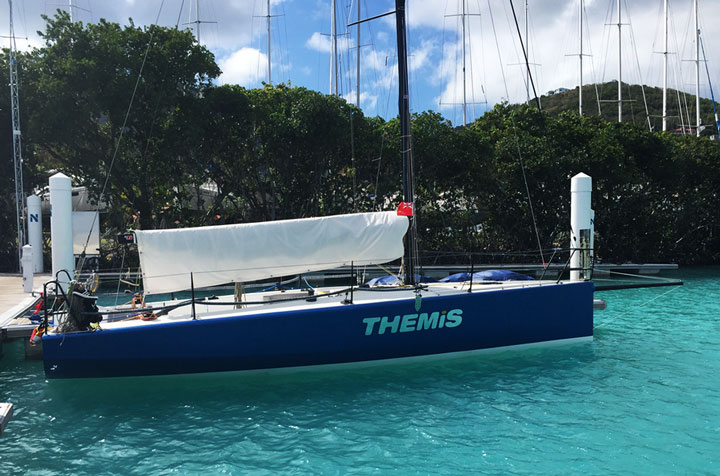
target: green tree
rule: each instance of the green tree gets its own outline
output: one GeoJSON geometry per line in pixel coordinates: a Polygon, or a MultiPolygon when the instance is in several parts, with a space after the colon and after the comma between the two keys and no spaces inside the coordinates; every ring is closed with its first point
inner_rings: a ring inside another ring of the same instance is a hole
{"type": "Polygon", "coordinates": [[[358,193],[354,190],[353,141],[356,153],[365,154],[373,132],[359,110],[342,99],[301,88],[281,84],[253,90],[232,86],[223,86],[208,90],[202,106],[206,120],[203,136],[199,143],[203,151],[203,168],[218,187],[216,210],[224,206],[227,219],[256,221],[313,216],[350,212],[355,207],[358,193]]]}
{"type": "Polygon", "coordinates": [[[45,45],[30,54],[34,70],[26,87],[35,88],[35,101],[26,107],[34,112],[29,119],[38,160],[43,167],[65,170],[81,184],[88,186],[98,195],[109,177],[105,198],[114,210],[136,215],[142,228],[153,228],[160,220],[159,211],[174,204],[184,193],[193,173],[192,147],[188,147],[185,132],[196,126],[199,119],[177,113],[200,99],[219,70],[211,53],[194,42],[191,32],[155,26],[140,28],[131,24],[125,27],[102,20],[96,24],[73,23],[66,12],[60,12],[53,18],[46,18],[45,45]]]}

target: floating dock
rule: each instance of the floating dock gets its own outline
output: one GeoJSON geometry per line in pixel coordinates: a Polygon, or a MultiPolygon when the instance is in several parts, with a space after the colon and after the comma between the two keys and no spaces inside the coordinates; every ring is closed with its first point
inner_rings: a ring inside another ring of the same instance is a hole
{"type": "MultiPolygon", "coordinates": [[[[2,341],[9,339],[29,336],[35,326],[27,319],[22,317],[36,305],[40,298],[40,292],[27,293],[23,292],[23,277],[15,274],[0,274],[0,355],[1,351],[2,341]]],[[[50,274],[40,274],[34,276],[33,289],[41,290],[45,282],[51,279],[50,274]]]]}
{"type": "Polygon", "coordinates": [[[13,416],[13,403],[0,403],[0,434],[1,436],[7,424],[13,416]]]}

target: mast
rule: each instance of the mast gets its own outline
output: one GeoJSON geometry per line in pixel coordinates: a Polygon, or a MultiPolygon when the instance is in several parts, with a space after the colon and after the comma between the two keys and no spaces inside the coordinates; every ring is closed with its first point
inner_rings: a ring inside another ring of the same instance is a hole
{"type": "Polygon", "coordinates": [[[696,102],[696,133],[697,137],[700,137],[701,128],[700,105],[700,50],[699,39],[700,35],[698,11],[698,0],[694,0],[694,16],[695,38],[696,47],[695,56],[696,69],[695,70],[696,102]]]}
{"type": "Polygon", "coordinates": [[[667,132],[667,90],[668,68],[668,0],[664,0],[664,49],[663,56],[664,54],[663,71],[663,101],[662,124],[662,130],[667,132]]]}
{"type": "Polygon", "coordinates": [[[618,60],[618,122],[622,122],[622,86],[621,88],[622,80],[622,50],[621,43],[622,45],[621,26],[622,26],[621,19],[621,0],[617,0],[618,16],[618,60]]]}
{"type": "Polygon", "coordinates": [[[527,94],[526,104],[529,104],[530,100],[530,77],[529,58],[530,54],[528,36],[529,38],[529,17],[528,0],[525,0],[525,34],[526,56],[526,96],[527,94]]]}
{"type": "MultiPolygon", "coordinates": [[[[461,50],[462,60],[461,58],[462,81],[462,100],[463,101],[449,104],[460,105],[462,109],[462,121],[464,126],[467,125],[467,107],[468,103],[467,94],[467,33],[468,29],[466,21],[468,16],[480,16],[480,14],[476,14],[468,13],[468,9],[466,3],[467,0],[462,0],[460,11],[456,14],[444,15],[447,17],[458,17],[461,22],[460,26],[461,50]]],[[[472,97],[471,99],[472,103],[476,104],[472,97]]],[[[526,67],[526,62],[521,64],[526,67]]],[[[472,58],[471,60],[471,68],[472,66],[472,58]]],[[[520,35],[519,29],[518,34],[520,35]]]]}
{"type": "MultiPolygon", "coordinates": [[[[407,52],[405,18],[405,0],[396,0],[396,20],[399,87],[398,107],[401,130],[401,149],[403,164],[403,201],[414,205],[414,185],[412,177],[413,172],[411,148],[411,132],[409,106],[409,95],[407,61],[407,52]]],[[[409,229],[406,238],[404,265],[404,285],[415,285],[415,264],[416,260],[415,251],[415,229],[414,216],[411,216],[409,229]]]]}
{"type": "Polygon", "coordinates": [[[357,55],[356,60],[356,106],[360,109],[360,74],[361,58],[360,54],[361,42],[361,28],[360,24],[361,20],[361,13],[360,8],[361,0],[357,0],[357,47],[356,51],[357,55]]]}
{"type": "Polygon", "coordinates": [[[201,42],[200,33],[200,4],[199,0],[196,0],[196,18],[197,32],[197,36],[198,44],[202,43],[201,42]]]}
{"type": "MultiPolygon", "coordinates": [[[[272,64],[271,57],[271,18],[278,16],[283,16],[281,15],[272,15],[271,10],[271,1],[267,0],[266,5],[266,15],[256,15],[255,18],[265,18],[266,22],[266,30],[267,41],[266,45],[267,57],[267,63],[266,84],[272,85],[272,76],[271,71],[272,69],[271,64],[272,64]]],[[[204,23],[212,23],[210,22],[201,22],[204,23]]]]}
{"type": "Polygon", "coordinates": [[[9,80],[11,104],[13,151],[15,187],[16,215],[16,221],[18,240],[17,246],[18,252],[18,269],[22,271],[22,248],[25,243],[25,235],[24,231],[25,221],[25,214],[23,184],[23,174],[22,169],[23,165],[21,141],[18,83],[17,60],[17,50],[14,32],[12,0],[8,0],[9,6],[9,35],[10,39],[9,58],[9,80]]]}
{"type": "Polygon", "coordinates": [[[465,18],[466,14],[465,9],[465,0],[462,0],[462,12],[461,16],[462,26],[462,61],[463,83],[463,102],[462,107],[463,125],[467,125],[466,111],[467,107],[466,88],[466,31],[465,18]]]}
{"type": "Polygon", "coordinates": [[[338,67],[337,44],[336,6],[336,0],[332,0],[331,5],[331,48],[332,52],[330,78],[330,94],[338,95],[338,67]]]}
{"type": "Polygon", "coordinates": [[[267,14],[266,18],[267,34],[267,80],[269,85],[272,85],[271,72],[271,9],[270,0],[267,0],[267,14]]]}
{"type": "Polygon", "coordinates": [[[582,25],[583,21],[583,0],[579,0],[579,39],[580,43],[579,60],[579,105],[578,103],[579,111],[579,115],[582,116],[583,114],[582,93],[583,79],[583,29],[582,25]]]}
{"type": "Polygon", "coordinates": [[[195,0],[196,19],[193,21],[190,20],[192,12],[192,8],[190,6],[188,13],[188,22],[184,23],[184,25],[189,25],[194,24],[196,29],[196,35],[197,43],[201,45],[200,28],[201,23],[217,23],[214,21],[205,21],[201,20],[200,13],[200,0],[195,0]]]}

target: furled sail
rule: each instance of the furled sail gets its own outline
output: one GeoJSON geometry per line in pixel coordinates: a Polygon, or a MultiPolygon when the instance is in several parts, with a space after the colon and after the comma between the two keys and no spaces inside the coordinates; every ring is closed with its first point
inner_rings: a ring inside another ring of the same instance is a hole
{"type": "Polygon", "coordinates": [[[191,272],[195,288],[234,282],[245,282],[335,268],[353,263],[358,266],[388,262],[404,256],[403,237],[408,228],[408,219],[393,212],[375,212],[340,215],[325,217],[179,229],[136,231],[137,241],[145,293],[150,294],[172,292],[189,289],[191,272]]]}

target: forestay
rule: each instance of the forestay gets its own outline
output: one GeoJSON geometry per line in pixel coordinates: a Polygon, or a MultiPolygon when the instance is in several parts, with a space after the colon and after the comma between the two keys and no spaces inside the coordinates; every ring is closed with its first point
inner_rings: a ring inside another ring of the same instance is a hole
{"type": "Polygon", "coordinates": [[[245,282],[335,268],[353,263],[357,266],[388,262],[404,256],[403,237],[408,227],[408,219],[393,212],[360,213],[325,217],[180,229],[136,231],[137,241],[145,293],[152,294],[172,292],[190,289],[192,272],[194,287],[203,287],[233,282],[245,282]]]}

